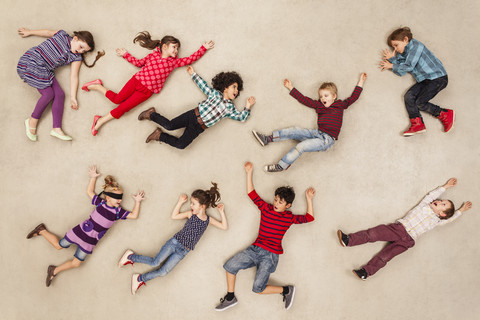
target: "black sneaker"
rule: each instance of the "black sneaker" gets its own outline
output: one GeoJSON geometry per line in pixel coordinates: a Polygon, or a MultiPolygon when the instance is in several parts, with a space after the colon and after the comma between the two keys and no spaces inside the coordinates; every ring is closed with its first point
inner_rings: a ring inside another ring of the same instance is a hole
{"type": "Polygon", "coordinates": [[[237,298],[235,297],[231,300],[230,301],[226,299],[226,295],[225,297],[220,299],[220,304],[215,307],[215,310],[218,311],[223,311],[232,307],[236,305],[238,302],[237,298]]]}
{"type": "Polygon", "coordinates": [[[289,285],[288,287],[289,291],[287,294],[282,294],[283,296],[283,300],[285,303],[285,309],[288,310],[292,306],[295,294],[295,288],[293,285],[289,285]]]}
{"type": "Polygon", "coordinates": [[[364,268],[357,270],[355,270],[351,271],[360,279],[365,281],[367,279],[368,275],[365,269],[364,268]]]}
{"type": "Polygon", "coordinates": [[[264,171],[269,172],[280,172],[284,170],[279,164],[274,164],[270,165],[267,165],[264,167],[264,171]]]}
{"type": "Polygon", "coordinates": [[[343,233],[341,230],[337,230],[337,234],[340,244],[344,247],[348,246],[349,241],[349,237],[348,235],[343,233]]]}
{"type": "Polygon", "coordinates": [[[255,137],[259,143],[263,146],[265,146],[270,142],[268,138],[264,135],[254,130],[252,130],[252,132],[255,137]]]}

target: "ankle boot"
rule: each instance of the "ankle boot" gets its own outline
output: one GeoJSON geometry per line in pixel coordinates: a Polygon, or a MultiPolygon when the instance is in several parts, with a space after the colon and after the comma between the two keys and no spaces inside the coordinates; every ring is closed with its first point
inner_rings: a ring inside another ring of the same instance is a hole
{"type": "Polygon", "coordinates": [[[410,119],[411,123],[411,125],[409,129],[402,134],[405,136],[409,136],[424,132],[426,131],[426,128],[421,117],[415,117],[417,118],[410,119]]]}
{"type": "Polygon", "coordinates": [[[437,117],[442,123],[444,127],[444,131],[447,132],[448,132],[453,129],[454,125],[455,117],[455,111],[448,109],[446,110],[448,111],[442,111],[438,117],[437,117]]]}

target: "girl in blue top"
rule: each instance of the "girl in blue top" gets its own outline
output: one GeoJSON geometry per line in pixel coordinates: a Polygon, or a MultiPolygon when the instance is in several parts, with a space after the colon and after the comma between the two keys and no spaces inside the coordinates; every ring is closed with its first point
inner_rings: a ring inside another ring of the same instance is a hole
{"type": "Polygon", "coordinates": [[[207,227],[211,225],[223,230],[228,230],[228,225],[223,204],[216,204],[220,199],[220,195],[216,183],[211,183],[214,185],[208,190],[196,190],[192,193],[190,201],[190,211],[180,212],[181,207],[188,200],[188,196],[184,194],[180,195],[177,203],[170,217],[175,220],[188,219],[184,227],[165,243],[155,257],[146,256],[134,254],[132,250],[126,250],[118,262],[119,267],[137,262],[149,265],[153,267],[157,267],[164,263],[161,267],[147,273],[141,274],[136,273],[132,275],[131,286],[131,293],[135,294],[138,289],[148,281],[160,276],[164,276],[170,272],[186,255],[189,251],[194,249],[207,227]],[[206,209],[210,207],[217,207],[221,217],[220,221],[206,215],[206,209]]]}

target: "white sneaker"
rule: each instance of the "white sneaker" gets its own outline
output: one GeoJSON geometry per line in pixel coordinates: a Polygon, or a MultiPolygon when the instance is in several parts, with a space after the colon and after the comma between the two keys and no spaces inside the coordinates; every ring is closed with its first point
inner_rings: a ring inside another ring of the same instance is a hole
{"type": "Polygon", "coordinates": [[[125,252],[120,259],[118,263],[118,267],[120,267],[124,266],[128,264],[131,264],[133,267],[134,262],[128,258],[133,252],[133,251],[129,249],[125,251],[125,252]]]}
{"type": "Polygon", "coordinates": [[[132,275],[131,286],[131,291],[132,295],[135,295],[137,291],[142,285],[146,285],[145,282],[141,281],[138,281],[138,278],[139,274],[134,274],[132,275]]]}

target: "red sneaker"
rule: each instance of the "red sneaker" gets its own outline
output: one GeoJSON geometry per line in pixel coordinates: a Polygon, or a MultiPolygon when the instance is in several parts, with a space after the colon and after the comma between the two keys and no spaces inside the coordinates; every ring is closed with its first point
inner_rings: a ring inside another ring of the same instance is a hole
{"type": "Polygon", "coordinates": [[[101,116],[97,115],[94,116],[93,124],[91,130],[92,135],[95,136],[96,136],[98,132],[99,131],[95,129],[95,126],[99,118],[100,120],[101,116]]]}
{"type": "Polygon", "coordinates": [[[442,111],[438,117],[438,118],[442,123],[444,126],[444,131],[447,132],[448,132],[453,129],[454,125],[455,117],[455,111],[449,109],[448,108],[446,112],[442,111]]]}
{"type": "Polygon", "coordinates": [[[410,119],[411,123],[411,125],[409,129],[402,134],[405,136],[409,136],[424,132],[426,131],[426,128],[420,116],[416,118],[410,119]]]}

